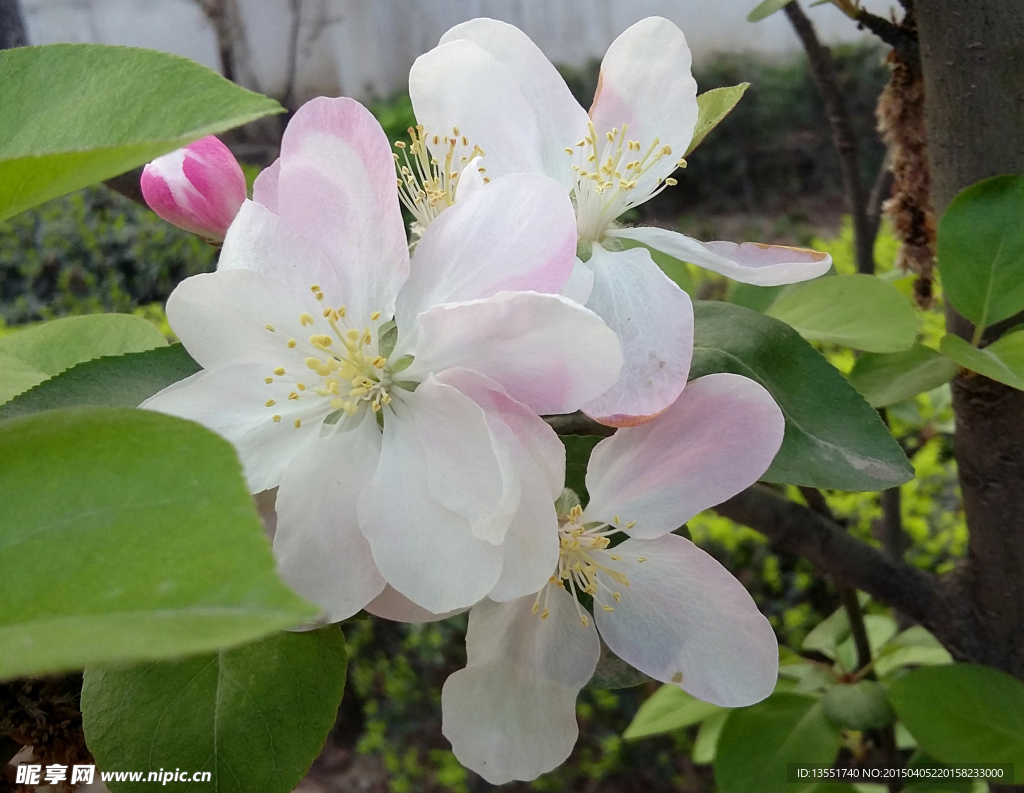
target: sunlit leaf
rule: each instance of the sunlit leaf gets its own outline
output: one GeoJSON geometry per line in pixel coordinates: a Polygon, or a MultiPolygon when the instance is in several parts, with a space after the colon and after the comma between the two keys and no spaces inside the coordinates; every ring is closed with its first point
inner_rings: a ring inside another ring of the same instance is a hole
{"type": "Polygon", "coordinates": [[[866,353],[858,358],[849,376],[850,382],[865,398],[872,407],[879,408],[898,403],[936,388],[951,380],[956,372],[956,366],[949,358],[930,348],[916,344],[907,351],[882,354],[866,353]]]}
{"type": "Polygon", "coordinates": [[[986,347],[979,349],[957,336],[953,335],[944,336],[939,344],[941,352],[961,366],[1017,389],[1024,390],[1024,331],[1016,331],[1001,337],[986,347]]]}

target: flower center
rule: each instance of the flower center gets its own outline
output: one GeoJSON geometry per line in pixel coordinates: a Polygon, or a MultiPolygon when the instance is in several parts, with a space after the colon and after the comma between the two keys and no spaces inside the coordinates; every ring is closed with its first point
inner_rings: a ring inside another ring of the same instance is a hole
{"type": "MultiPolygon", "coordinates": [[[[637,190],[641,177],[663,158],[672,155],[672,149],[655,138],[645,149],[639,141],[627,138],[628,125],[613,129],[602,137],[598,135],[593,123],[589,123],[589,133],[574,147],[567,147],[564,151],[574,159],[575,184],[574,193],[576,199],[578,231],[580,239],[587,242],[598,242],[614,220],[631,207],[641,204],[668,187],[678,183],[674,178],[659,177],[649,189],[637,190]]],[[[676,165],[686,165],[682,159],[676,165]]]]}
{"type": "Polygon", "coordinates": [[[408,130],[410,144],[398,140],[394,145],[399,152],[393,154],[398,172],[399,195],[403,204],[415,218],[414,231],[420,233],[443,211],[454,204],[460,175],[471,160],[484,155],[484,151],[476,145],[468,155],[463,154],[456,159],[456,150],[466,151],[469,146],[467,138],[460,134],[458,127],[453,128],[451,136],[428,135],[421,124],[408,130]],[[439,162],[427,146],[428,140],[436,148],[443,142],[447,148],[443,163],[439,162]]]}
{"type": "MultiPolygon", "coordinates": [[[[582,507],[576,505],[570,509],[568,515],[559,518],[559,557],[557,570],[548,583],[568,590],[576,600],[578,614],[583,625],[589,625],[589,618],[579,604],[577,591],[593,597],[595,607],[611,612],[622,597],[621,589],[630,586],[628,576],[620,569],[623,558],[610,547],[612,536],[626,533],[636,522],[622,524],[616,515],[611,523],[580,523],[583,513],[582,507]]],[[[537,595],[532,612],[546,620],[550,611],[545,607],[547,586],[537,595]]],[[[638,562],[646,561],[646,557],[635,557],[638,562]]]]}
{"type": "MultiPolygon", "coordinates": [[[[376,414],[392,401],[391,389],[395,387],[413,388],[413,383],[396,383],[392,376],[412,363],[409,356],[391,366],[381,351],[388,343],[389,337],[394,331],[394,323],[380,323],[381,311],[371,313],[371,326],[353,327],[346,317],[346,308],[325,306],[319,319],[306,312],[299,316],[300,325],[315,331],[304,341],[290,337],[285,346],[309,353],[305,359],[306,374],[288,373],[283,366],[275,368],[271,376],[263,378],[267,385],[280,384],[292,388],[286,399],[290,401],[309,400],[309,409],[300,412],[310,418],[330,417],[331,414],[353,416],[367,406],[376,414]]],[[[324,294],[317,284],[310,288],[318,301],[324,302],[324,294]]],[[[271,409],[279,404],[279,400],[271,398],[264,405],[271,409]]],[[[280,422],[283,416],[276,412],[272,414],[273,421],[280,422]]],[[[294,419],[294,428],[300,428],[302,417],[294,419]]],[[[268,332],[277,332],[273,326],[266,325],[268,332]]]]}

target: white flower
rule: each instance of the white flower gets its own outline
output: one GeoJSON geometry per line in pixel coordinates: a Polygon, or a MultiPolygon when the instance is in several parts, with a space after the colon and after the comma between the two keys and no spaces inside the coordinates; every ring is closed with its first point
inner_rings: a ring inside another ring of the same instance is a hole
{"type": "Polygon", "coordinates": [[[700,699],[731,708],[752,704],[771,694],[777,677],[778,646],[772,629],[741,584],[709,555],[672,531],[704,509],[721,502],[753,483],[764,473],[782,443],[785,418],[768,392],[754,381],[732,374],[713,374],[691,382],[676,403],[659,417],[639,427],[623,429],[594,448],[585,479],[592,499],[585,509],[576,506],[559,517],[560,558],[548,585],[538,594],[503,603],[485,600],[470,611],[466,668],[451,675],[442,690],[443,730],[460,762],[494,784],[534,778],[563,762],[576,742],[575,698],[595,670],[600,652],[599,633],[613,653],[661,682],[676,684],[700,699]],[[575,597],[581,593],[592,597],[594,619],[575,597]]]}
{"type": "MultiPolygon", "coordinates": [[[[477,19],[455,26],[442,37],[439,46],[417,59],[410,73],[410,92],[417,117],[437,157],[460,165],[481,153],[488,178],[523,172],[550,175],[575,197],[580,260],[564,293],[593,309],[620,335],[626,361],[618,386],[583,408],[606,425],[626,426],[647,420],[671,404],[683,389],[689,369],[693,314],[688,297],[659,270],[643,247],[622,251],[622,240],[631,240],[743,282],[761,285],[783,284],[813,278],[828,271],[832,260],[824,253],[784,247],[724,242],[703,243],[670,230],[655,228],[621,228],[616,222],[625,210],[643,203],[672,183],[671,175],[689,145],[697,118],[696,85],[690,71],[691,55],[682,32],[666,19],[651,17],[634,24],[611,44],[602,62],[600,82],[589,115],[571,96],[566,84],[535,44],[515,26],[490,19],[477,19]],[[433,137],[430,132],[447,132],[457,126],[457,133],[433,137]]],[[[444,205],[459,197],[453,190],[444,205]]]]}
{"type": "Polygon", "coordinates": [[[469,606],[490,592],[512,599],[537,588],[558,556],[552,495],[559,493],[559,440],[536,413],[567,413],[606,389],[617,377],[622,355],[614,335],[595,314],[558,295],[571,270],[575,245],[572,207],[560,187],[545,176],[517,175],[501,178],[433,223],[418,243],[411,269],[389,144],[380,126],[362,106],[349,99],[316,99],[297,111],[283,137],[281,158],[256,181],[256,202],[246,201],[228,232],[216,273],[190,277],[176,288],[166,306],[172,327],[204,371],[148,399],[144,407],[191,418],[219,432],[238,448],[252,492],[278,487],[275,550],[282,575],[298,591],[323,607],[331,621],[352,615],[381,593],[386,583],[423,608],[438,612],[469,606]]]}

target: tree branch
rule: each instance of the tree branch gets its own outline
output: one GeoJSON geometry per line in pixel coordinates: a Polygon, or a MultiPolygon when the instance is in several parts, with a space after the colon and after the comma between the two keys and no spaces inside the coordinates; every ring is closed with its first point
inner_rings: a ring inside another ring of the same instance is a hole
{"type": "Polygon", "coordinates": [[[797,34],[808,56],[812,76],[824,104],[832,135],[833,143],[840,160],[840,167],[848,209],[853,220],[855,256],[859,273],[874,273],[873,240],[869,234],[870,227],[866,209],[866,197],[859,173],[857,144],[848,112],[837,82],[834,63],[829,49],[822,45],[811,22],[795,0],[783,8],[797,34]]]}
{"type": "Polygon", "coordinates": [[[942,594],[934,576],[908,564],[890,559],[884,552],[852,536],[834,522],[810,509],[791,501],[763,485],[755,485],[714,508],[719,514],[759,531],[782,550],[802,556],[843,585],[863,590],[879,601],[899,610],[935,631],[943,619],[942,594]]]}
{"type": "Polygon", "coordinates": [[[882,17],[871,13],[860,7],[857,14],[852,18],[894,49],[908,62],[914,64],[920,64],[920,55],[917,37],[914,33],[882,17]]]}

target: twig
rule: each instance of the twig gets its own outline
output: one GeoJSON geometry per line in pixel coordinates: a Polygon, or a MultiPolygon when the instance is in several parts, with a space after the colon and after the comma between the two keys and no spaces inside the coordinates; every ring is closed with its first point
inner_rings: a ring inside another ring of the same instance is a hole
{"type": "MultiPolygon", "coordinates": [[[[857,665],[855,673],[865,669],[872,663],[872,654],[861,608],[856,590],[850,587],[840,587],[839,592],[841,601],[848,617],[857,653],[857,665]]],[[[873,672],[869,672],[867,677],[874,677],[873,672]]]]}
{"type": "Polygon", "coordinates": [[[811,73],[825,107],[832,134],[833,144],[838,154],[847,205],[853,221],[855,256],[859,273],[870,273],[874,272],[873,241],[869,234],[869,223],[866,211],[866,198],[859,174],[857,144],[848,112],[837,82],[834,63],[829,49],[822,45],[811,22],[802,10],[798,2],[794,0],[783,8],[801,41],[809,59],[811,73]]]}
{"type": "Polygon", "coordinates": [[[592,435],[604,437],[610,437],[616,429],[598,423],[580,412],[570,414],[543,417],[545,421],[560,435],[592,435]]]}
{"type": "Polygon", "coordinates": [[[791,501],[764,485],[755,485],[713,509],[720,514],[760,532],[782,550],[802,556],[843,585],[863,590],[882,603],[901,611],[933,631],[944,633],[943,622],[945,618],[944,599],[934,576],[914,566],[891,559],[886,553],[849,534],[839,525],[809,508],[791,501]]]}
{"type": "Polygon", "coordinates": [[[891,168],[891,153],[887,150],[869,197],[866,211],[869,225],[868,229],[873,248],[879,230],[884,203],[890,197],[894,181],[894,175],[891,168]]]}
{"type": "Polygon", "coordinates": [[[920,62],[920,55],[917,37],[913,32],[882,17],[871,13],[860,7],[853,19],[880,39],[899,52],[906,61],[916,64],[920,62]]]}

